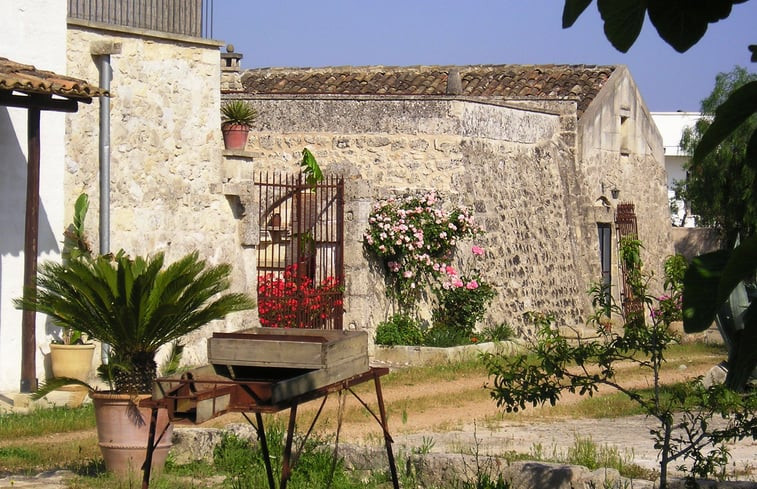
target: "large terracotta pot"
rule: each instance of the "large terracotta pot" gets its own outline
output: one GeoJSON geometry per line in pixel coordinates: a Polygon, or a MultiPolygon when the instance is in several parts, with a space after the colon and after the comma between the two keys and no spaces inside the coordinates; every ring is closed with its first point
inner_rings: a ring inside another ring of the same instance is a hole
{"type": "MultiPolygon", "coordinates": [[[[150,423],[151,409],[137,407],[140,400],[151,397],[148,395],[134,396],[126,394],[116,394],[101,392],[91,392],[95,413],[99,446],[103,455],[107,470],[125,478],[141,478],[143,464],[146,457],[150,423]]],[[[155,435],[156,439],[168,427],[153,453],[151,473],[158,473],[163,469],[168,452],[172,444],[172,427],[165,409],[159,409],[155,435]]]]}
{"type": "Polygon", "coordinates": [[[231,150],[244,150],[246,146],[249,131],[249,127],[237,124],[226,124],[222,126],[222,131],[225,148],[231,150]]]}
{"type": "Polygon", "coordinates": [[[91,344],[74,345],[50,344],[50,358],[53,377],[65,377],[77,379],[86,382],[92,367],[92,361],[95,345],[91,344]]]}

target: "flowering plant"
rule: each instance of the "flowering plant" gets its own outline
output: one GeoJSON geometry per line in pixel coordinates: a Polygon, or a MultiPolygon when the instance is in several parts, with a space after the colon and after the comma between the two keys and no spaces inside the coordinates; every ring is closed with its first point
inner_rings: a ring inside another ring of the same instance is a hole
{"type": "Polygon", "coordinates": [[[380,259],[387,272],[387,280],[390,285],[386,292],[397,298],[402,307],[412,307],[424,285],[428,284],[431,278],[443,275],[450,264],[455,246],[460,239],[476,236],[481,230],[474,222],[471,210],[464,208],[443,209],[443,201],[432,191],[422,195],[413,195],[402,198],[389,198],[376,203],[369,217],[369,228],[364,234],[364,246],[380,259]]]}
{"type": "Polygon", "coordinates": [[[267,274],[259,280],[258,291],[258,310],[261,325],[269,327],[296,328],[321,328],[330,320],[343,304],[342,295],[342,287],[338,279],[332,276],[325,277],[316,287],[311,278],[299,271],[296,263],[285,268],[282,276],[272,273],[267,274]]]}
{"type": "Polygon", "coordinates": [[[657,298],[658,303],[656,307],[652,307],[651,314],[652,320],[658,323],[661,322],[665,324],[669,324],[674,321],[682,321],[682,295],[679,293],[674,293],[670,295],[665,294],[657,298]]]}
{"type": "MultiPolygon", "coordinates": [[[[432,313],[433,328],[454,329],[459,335],[472,341],[476,323],[484,317],[487,307],[496,295],[496,290],[488,283],[481,279],[479,271],[475,268],[469,275],[460,275],[453,267],[449,266],[445,268],[446,275],[437,291],[438,304],[432,313]]],[[[474,245],[471,250],[475,258],[482,257],[485,252],[483,248],[474,245]]]]}

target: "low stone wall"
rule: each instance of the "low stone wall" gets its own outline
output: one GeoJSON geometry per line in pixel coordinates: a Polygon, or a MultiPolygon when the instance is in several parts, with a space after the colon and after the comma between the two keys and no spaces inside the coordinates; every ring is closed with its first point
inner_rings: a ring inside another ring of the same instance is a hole
{"type": "Polygon", "coordinates": [[[393,367],[404,367],[426,365],[449,362],[459,362],[473,359],[482,353],[493,353],[507,355],[511,355],[522,350],[522,343],[518,341],[505,341],[501,342],[488,342],[476,344],[442,348],[418,346],[390,346],[376,345],[372,359],[372,364],[393,367]]]}
{"type": "Polygon", "coordinates": [[[720,248],[720,237],[717,230],[710,228],[691,228],[673,227],[671,233],[674,244],[675,252],[683,255],[689,260],[698,255],[716,250],[720,248]]]}
{"type": "MultiPolygon", "coordinates": [[[[412,474],[425,487],[444,487],[464,481],[474,481],[483,474],[496,481],[498,477],[509,483],[511,489],[582,489],[606,487],[618,488],[631,487],[635,489],[655,489],[659,482],[623,478],[616,469],[602,468],[593,471],[582,466],[531,461],[509,462],[505,459],[493,456],[445,453],[431,453],[427,454],[407,453],[395,447],[398,472],[412,474]]],[[[212,463],[213,449],[220,441],[225,431],[253,441],[257,438],[251,425],[231,424],[224,429],[184,428],[174,430],[174,445],[170,454],[177,465],[201,461],[212,463]]],[[[388,462],[384,447],[367,447],[340,443],[337,454],[342,458],[348,470],[363,472],[388,471],[388,462]]],[[[757,489],[756,482],[718,481],[697,479],[698,487],[710,489],[757,489]]],[[[685,489],[687,481],[680,479],[668,480],[670,489],[685,489]]]]}

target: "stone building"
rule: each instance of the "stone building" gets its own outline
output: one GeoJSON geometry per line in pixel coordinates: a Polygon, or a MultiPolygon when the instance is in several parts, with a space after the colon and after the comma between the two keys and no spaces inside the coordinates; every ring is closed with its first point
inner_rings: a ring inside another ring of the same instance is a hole
{"type": "MultiPolygon", "coordinates": [[[[325,173],[345,175],[345,328],[372,329],[394,311],[384,296],[384,281],[363,250],[361,239],[374,201],[412,191],[436,189],[452,204],[471,206],[487,233],[481,242],[489,253],[483,276],[499,291],[487,320],[519,325],[524,311],[553,311],[563,324],[581,326],[592,309],[586,290],[603,277],[611,283],[615,300],[621,300],[614,211],[619,203],[633,203],[646,265],[658,278],[663,258],[672,253],[662,139],[627,68],[620,66],[495,66],[352,67],[307,69],[248,69],[224,84],[224,97],[250,100],[260,115],[244,152],[236,155],[235,175],[257,171],[297,172],[300,152],[305,146],[316,155],[325,173]]],[[[243,207],[257,205],[248,197],[241,195],[243,207]]]]}
{"type": "MultiPolygon", "coordinates": [[[[500,292],[488,319],[517,325],[526,310],[554,311],[564,323],[582,324],[590,309],[586,288],[601,276],[598,230],[614,234],[614,209],[620,201],[634,203],[646,262],[653,271],[671,251],[661,139],[627,70],[620,66],[509,66],[250,70],[237,73],[239,54],[224,55],[224,73],[242,75],[221,80],[220,43],[206,38],[197,29],[174,31],[133,18],[99,18],[100,9],[73,10],[91,0],[68,2],[41,0],[30,9],[23,0],[12,0],[1,23],[9,34],[0,55],[96,83],[104,69],[110,76],[109,140],[100,143],[99,104],[81,107],[76,115],[43,117],[40,259],[58,259],[63,230],[71,220],[74,200],[86,191],[92,203],[86,226],[95,248],[99,249],[100,149],[103,145],[110,155],[109,249],[139,255],[164,251],[171,260],[195,249],[212,263],[232,263],[234,290],[256,291],[260,237],[254,182],[257,171],[297,172],[301,149],[308,146],[328,174],[345,176],[345,328],[372,329],[393,310],[384,295],[383,280],[363,251],[361,238],[375,200],[413,190],[439,190],[451,203],[471,206],[488,233],[482,242],[491,260],[484,273],[500,292]],[[224,151],[219,128],[222,87],[226,97],[251,99],[261,115],[244,152],[224,151]]],[[[0,242],[0,330],[3,356],[0,392],[18,388],[20,312],[10,302],[23,293],[18,273],[23,259],[17,232],[23,213],[23,120],[14,109],[0,108],[0,138],[3,148],[1,219],[6,232],[0,242]]],[[[190,336],[184,362],[197,365],[206,362],[205,341],[211,332],[259,325],[255,310],[212,325],[190,336]]],[[[56,329],[41,315],[37,318],[37,378],[45,378],[46,346],[56,329]]],[[[610,234],[604,234],[605,272],[619,295],[616,253],[610,234]]],[[[182,8],[195,8],[201,4],[194,0],[180,3],[182,8]]]]}

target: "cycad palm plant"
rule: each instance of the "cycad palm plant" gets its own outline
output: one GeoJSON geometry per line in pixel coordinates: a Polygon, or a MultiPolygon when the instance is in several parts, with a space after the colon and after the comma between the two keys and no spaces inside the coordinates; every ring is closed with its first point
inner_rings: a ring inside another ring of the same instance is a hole
{"type": "MultiPolygon", "coordinates": [[[[65,264],[46,262],[40,266],[37,281],[38,291],[36,297],[16,300],[18,307],[48,314],[57,325],[79,329],[89,336],[111,346],[112,356],[108,365],[101,367],[101,373],[105,370],[115,392],[126,393],[149,393],[157,374],[155,355],[160,347],[230,313],[255,307],[251,298],[242,293],[224,293],[229,287],[230,266],[226,264],[209,266],[194,252],[164,268],[164,255],[160,253],[146,259],[139,257],[132,259],[123,254],[99,256],[91,260],[73,260],[65,264]]],[[[48,382],[47,391],[57,387],[48,382]]]]}

